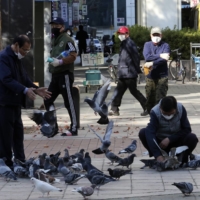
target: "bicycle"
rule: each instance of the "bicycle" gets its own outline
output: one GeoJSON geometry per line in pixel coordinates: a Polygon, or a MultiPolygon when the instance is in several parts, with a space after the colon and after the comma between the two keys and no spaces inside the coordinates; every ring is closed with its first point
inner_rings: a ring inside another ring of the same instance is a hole
{"type": "Polygon", "coordinates": [[[184,84],[184,82],[186,75],[186,67],[183,66],[181,58],[182,53],[178,52],[182,49],[179,48],[178,49],[172,50],[170,51],[172,52],[176,52],[176,58],[173,58],[169,65],[169,71],[173,79],[177,81],[182,81],[182,84],[184,84]]]}

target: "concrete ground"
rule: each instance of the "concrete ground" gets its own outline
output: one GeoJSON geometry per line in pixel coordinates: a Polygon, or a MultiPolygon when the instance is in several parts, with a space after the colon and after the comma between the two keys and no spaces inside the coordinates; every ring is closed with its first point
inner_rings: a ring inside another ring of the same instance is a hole
{"type": "MultiPolygon", "coordinates": [[[[143,117],[140,116],[142,109],[139,103],[130,94],[128,90],[124,95],[120,109],[120,116],[110,117],[114,122],[114,129],[111,138],[111,144],[110,148],[116,155],[122,149],[129,145],[133,139],[136,139],[138,147],[135,152],[136,156],[131,167],[133,174],[124,176],[120,180],[101,187],[99,191],[97,189],[89,199],[112,199],[157,200],[165,199],[168,200],[175,200],[182,199],[183,195],[176,187],[171,185],[174,182],[189,182],[193,184],[194,190],[192,194],[186,199],[200,199],[200,170],[179,169],[174,171],[170,170],[163,172],[158,172],[150,168],[140,169],[143,165],[139,159],[148,159],[148,156],[144,155],[145,149],[138,139],[138,133],[140,129],[146,126],[149,120],[149,116],[143,117]]],[[[80,103],[81,111],[80,118],[81,126],[77,136],[73,136],[63,137],[59,134],[52,138],[47,138],[41,135],[40,131],[33,121],[28,118],[28,114],[33,110],[23,110],[22,116],[25,132],[25,149],[26,157],[36,157],[44,152],[48,154],[55,153],[60,150],[63,157],[65,148],[69,149],[70,154],[76,153],[82,148],[89,152],[92,159],[92,164],[101,170],[108,174],[107,169],[115,167],[109,165],[107,158],[103,155],[96,155],[91,152],[96,148],[99,147],[100,143],[97,137],[88,129],[87,124],[91,125],[97,132],[103,136],[106,126],[97,124],[96,121],[99,119],[83,100],[87,96],[92,97],[94,93],[83,93],[84,89],[81,85],[81,81],[84,77],[85,68],[77,67],[75,72],[76,76],[75,82],[81,86],[81,98],[80,103]]],[[[20,179],[16,182],[6,182],[0,177],[0,200],[25,200],[48,199],[52,200],[65,199],[84,199],[81,195],[72,191],[73,188],[82,186],[91,185],[88,180],[84,178],[79,181],[77,185],[65,185],[64,182],[53,184],[58,187],[64,190],[61,192],[51,192],[49,197],[38,198],[42,195],[33,188],[29,179],[20,179]]],[[[200,114],[200,86],[195,82],[188,82],[184,85],[178,82],[176,83],[170,81],[168,95],[174,95],[186,108],[193,132],[200,138],[200,122],[199,118],[200,114]]],[[[70,120],[66,109],[62,108],[57,111],[58,123],[61,132],[69,127],[70,120]]],[[[42,99],[38,96],[35,102],[35,107],[38,108],[42,103],[42,99]]],[[[56,101],[56,106],[63,106],[63,101],[60,95],[56,101]]],[[[144,83],[138,85],[138,89],[144,94],[144,83]]],[[[200,145],[198,144],[194,152],[196,154],[200,154],[200,145]]],[[[106,77],[106,71],[104,68],[103,73],[106,77]]],[[[112,96],[110,92],[108,99],[112,96]]],[[[123,158],[128,155],[122,155],[123,158]]],[[[114,89],[115,84],[112,83],[114,89]]]]}

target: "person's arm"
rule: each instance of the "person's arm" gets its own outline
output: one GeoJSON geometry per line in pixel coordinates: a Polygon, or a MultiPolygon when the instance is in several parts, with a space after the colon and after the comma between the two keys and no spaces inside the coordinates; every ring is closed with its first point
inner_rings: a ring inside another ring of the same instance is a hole
{"type": "Polygon", "coordinates": [[[25,92],[23,91],[27,88],[16,80],[14,79],[13,79],[10,68],[9,64],[6,60],[10,58],[1,56],[0,59],[0,72],[1,70],[0,76],[0,80],[3,85],[8,88],[12,91],[16,93],[20,93],[25,92]]]}
{"type": "Polygon", "coordinates": [[[157,66],[164,64],[168,61],[160,57],[160,54],[165,53],[169,53],[170,55],[170,48],[168,44],[167,43],[163,43],[163,45],[162,52],[160,52],[156,54],[155,55],[153,51],[152,50],[151,43],[149,42],[145,43],[143,50],[143,55],[145,59],[146,62],[153,62],[153,69],[157,68],[157,66]]]}
{"type": "Polygon", "coordinates": [[[145,134],[148,146],[152,153],[155,158],[160,157],[158,156],[162,156],[162,155],[159,149],[156,145],[153,140],[154,138],[156,141],[156,132],[158,128],[159,124],[159,123],[158,119],[153,111],[151,111],[150,114],[150,121],[147,126],[145,132],[145,134]]]}
{"type": "Polygon", "coordinates": [[[181,130],[178,132],[174,134],[169,137],[168,137],[170,141],[170,143],[176,142],[177,141],[184,135],[191,133],[191,127],[189,121],[187,117],[187,113],[185,108],[184,107],[183,105],[182,107],[182,115],[180,121],[181,126],[181,130]]]}

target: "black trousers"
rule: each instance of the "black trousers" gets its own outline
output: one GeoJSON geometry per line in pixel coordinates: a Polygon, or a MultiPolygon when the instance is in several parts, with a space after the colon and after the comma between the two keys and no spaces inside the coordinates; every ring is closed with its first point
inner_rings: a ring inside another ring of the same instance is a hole
{"type": "Polygon", "coordinates": [[[87,46],[86,44],[81,44],[77,46],[79,47],[79,54],[81,58],[81,54],[84,53],[85,55],[87,46]]]}
{"type": "Polygon", "coordinates": [[[14,153],[15,158],[20,160],[23,162],[25,161],[24,146],[23,142],[24,140],[24,134],[23,125],[21,117],[21,106],[0,106],[0,158],[6,157],[6,163],[8,166],[12,166],[12,150],[14,153]]]}
{"type": "Polygon", "coordinates": [[[48,91],[52,92],[51,97],[50,99],[44,100],[44,104],[46,108],[46,110],[49,110],[50,106],[54,105],[54,101],[55,101],[59,94],[61,94],[64,100],[64,102],[65,106],[68,111],[70,118],[71,121],[70,130],[75,132],[76,130],[77,132],[77,119],[74,105],[73,101],[72,88],[74,80],[74,76],[73,73],[68,73],[70,74],[54,74],[52,75],[52,79],[49,86],[48,91]]]}
{"type": "Polygon", "coordinates": [[[116,111],[118,111],[121,104],[121,101],[124,94],[127,89],[128,88],[130,92],[139,102],[145,111],[146,99],[143,95],[137,88],[137,78],[130,78],[128,79],[119,79],[112,98],[111,110],[116,111]]]}
{"type": "MultiPolygon", "coordinates": [[[[191,133],[184,136],[180,139],[177,141],[173,143],[170,143],[168,147],[164,150],[167,152],[169,152],[172,147],[177,147],[185,145],[188,146],[189,149],[186,150],[183,159],[183,163],[189,162],[188,161],[188,157],[192,152],[195,148],[198,142],[198,139],[196,135],[192,133],[191,133]]],[[[145,132],[146,128],[142,128],[139,133],[139,137],[144,147],[148,150],[149,154],[150,157],[154,156],[153,155],[149,147],[146,139],[145,132]]],[[[162,141],[157,138],[156,139],[158,144],[162,141]]]]}

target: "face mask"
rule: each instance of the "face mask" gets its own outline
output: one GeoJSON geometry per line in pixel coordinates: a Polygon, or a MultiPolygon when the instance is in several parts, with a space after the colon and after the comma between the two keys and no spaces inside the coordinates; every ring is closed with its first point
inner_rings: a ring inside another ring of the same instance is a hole
{"type": "Polygon", "coordinates": [[[67,33],[70,37],[71,36],[71,32],[68,31],[67,33]]]}
{"type": "Polygon", "coordinates": [[[126,36],[124,35],[118,35],[118,39],[119,37],[120,41],[124,41],[126,38],[126,36]]]}
{"type": "Polygon", "coordinates": [[[157,36],[152,36],[151,39],[153,43],[159,43],[161,41],[161,37],[157,36]]]}
{"type": "Polygon", "coordinates": [[[62,28],[52,28],[52,35],[53,33],[56,38],[60,33],[60,29],[62,28]]]}
{"type": "Polygon", "coordinates": [[[165,115],[163,114],[161,115],[167,120],[169,120],[173,118],[174,116],[174,114],[167,116],[169,115],[165,115]]]}
{"type": "Polygon", "coordinates": [[[18,48],[18,53],[15,52],[15,53],[18,57],[18,59],[21,59],[25,57],[26,56],[21,55],[21,52],[20,54],[19,50],[18,48]]]}

